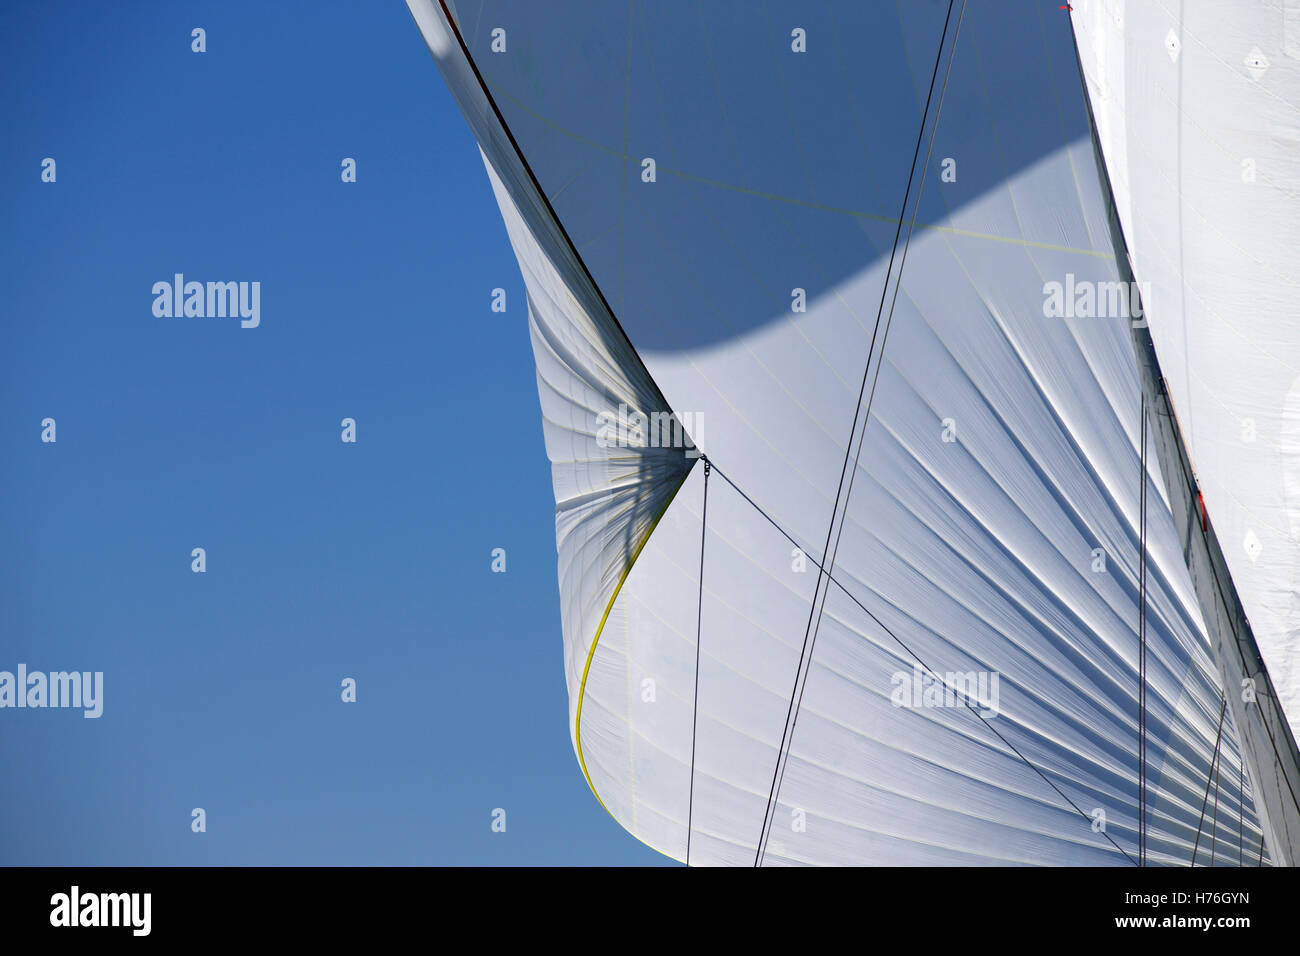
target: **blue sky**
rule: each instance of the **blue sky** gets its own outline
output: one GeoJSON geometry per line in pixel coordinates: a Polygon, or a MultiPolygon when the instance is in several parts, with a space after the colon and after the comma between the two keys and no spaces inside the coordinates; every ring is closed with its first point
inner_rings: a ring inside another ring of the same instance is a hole
{"type": "Polygon", "coordinates": [[[4,150],[0,151],[0,256],[8,265],[0,350],[0,669],[104,671],[104,716],[93,721],[72,710],[0,710],[0,864],[668,864],[616,825],[591,795],[571,750],[561,656],[552,499],[521,280],[476,147],[403,3],[146,3],[119,5],[49,2],[1,6],[4,150]],[[244,330],[236,319],[155,318],[151,287],[179,272],[196,281],[260,281],[261,326],[244,330]],[[358,703],[340,702],[342,678],[357,679],[358,703]],[[494,547],[507,549],[508,573],[490,573],[494,547]],[[342,158],[356,158],[358,182],[340,182],[342,158]],[[342,418],[357,420],[357,444],[340,441],[342,418]],[[206,29],[207,53],[190,52],[192,28],[206,29]],[[190,571],[192,548],[206,548],[207,573],[190,571]],[[507,289],[507,312],[490,311],[492,288],[507,289]],[[191,833],[192,808],[207,811],[207,833],[191,833]],[[56,159],[57,182],[40,182],[43,158],[56,159]],[[57,443],[41,442],[41,421],[56,419],[57,443]],[[491,832],[491,811],[507,810],[507,832],[491,832]]]}

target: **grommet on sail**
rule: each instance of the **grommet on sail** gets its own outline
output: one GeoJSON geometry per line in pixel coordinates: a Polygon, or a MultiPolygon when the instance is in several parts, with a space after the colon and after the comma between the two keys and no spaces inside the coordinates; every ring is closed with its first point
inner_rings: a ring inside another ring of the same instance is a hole
{"type": "Polygon", "coordinates": [[[1300,151],[1293,149],[1300,73],[1277,3],[1184,3],[1177,18],[1148,4],[961,0],[932,4],[684,3],[612,4],[407,0],[416,23],[475,135],[526,284],[547,451],[553,465],[565,673],[577,762],[601,805],[640,841],[690,864],[1289,865],[1300,851],[1299,666],[1295,665],[1300,461],[1300,333],[1294,323],[1300,151]]]}

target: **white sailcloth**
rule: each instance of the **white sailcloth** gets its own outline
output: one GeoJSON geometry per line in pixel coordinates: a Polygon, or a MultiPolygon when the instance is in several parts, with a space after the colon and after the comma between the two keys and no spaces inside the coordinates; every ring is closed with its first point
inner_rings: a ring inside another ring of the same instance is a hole
{"type": "MultiPolygon", "coordinates": [[[[1139,385],[1126,315],[1058,314],[1053,292],[1119,282],[1068,26],[1026,1],[808,9],[806,4],[660,4],[591,13],[585,4],[407,2],[478,141],[527,284],[548,450],[554,466],[565,656],[575,752],[598,800],[637,838],[697,864],[1130,864],[1138,859],[1138,619],[1139,385]],[[684,449],[610,445],[598,427],[617,407],[678,413],[715,468],[710,476],[684,449]]],[[[1256,862],[1268,858],[1159,471],[1150,463],[1147,484],[1147,852],[1152,863],[1256,862]]]]}

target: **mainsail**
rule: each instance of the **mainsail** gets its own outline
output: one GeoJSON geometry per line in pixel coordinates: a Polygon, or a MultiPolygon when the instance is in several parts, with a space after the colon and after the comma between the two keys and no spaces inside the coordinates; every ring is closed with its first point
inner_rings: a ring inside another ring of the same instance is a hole
{"type": "Polygon", "coordinates": [[[408,6],[477,140],[526,283],[547,449],[554,475],[565,666],[573,741],[581,768],[601,804],[639,840],[690,864],[1252,864],[1291,859],[1259,814],[1261,761],[1243,758],[1239,724],[1250,716],[1231,701],[1185,555],[1183,501],[1166,491],[1166,425],[1144,429],[1143,367],[1131,336],[1145,273],[1117,256],[1112,199],[1099,168],[1068,12],[1012,0],[896,5],[720,2],[612,5],[408,0],[408,6]],[[695,443],[659,440],[670,415],[685,424],[695,443]]]}

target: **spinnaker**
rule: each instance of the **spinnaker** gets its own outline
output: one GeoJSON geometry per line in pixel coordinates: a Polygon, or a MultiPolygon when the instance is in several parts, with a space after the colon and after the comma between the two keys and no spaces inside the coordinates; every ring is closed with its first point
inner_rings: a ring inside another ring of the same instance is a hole
{"type": "Polygon", "coordinates": [[[583,4],[406,0],[426,42],[475,135],[526,284],[540,402],[555,491],[564,660],[575,754],[598,801],[640,841],[689,864],[1292,864],[1300,847],[1294,608],[1300,600],[1292,526],[1300,337],[1293,325],[1297,168],[1292,3],[1146,4],[974,0],[900,5],[772,2],[583,4]],[[1243,451],[1225,437],[1249,416],[1258,443],[1243,451]],[[1244,158],[1254,160],[1253,192],[1234,193],[1244,158]],[[1250,526],[1260,549],[1243,557],[1231,546],[1250,526]]]}

